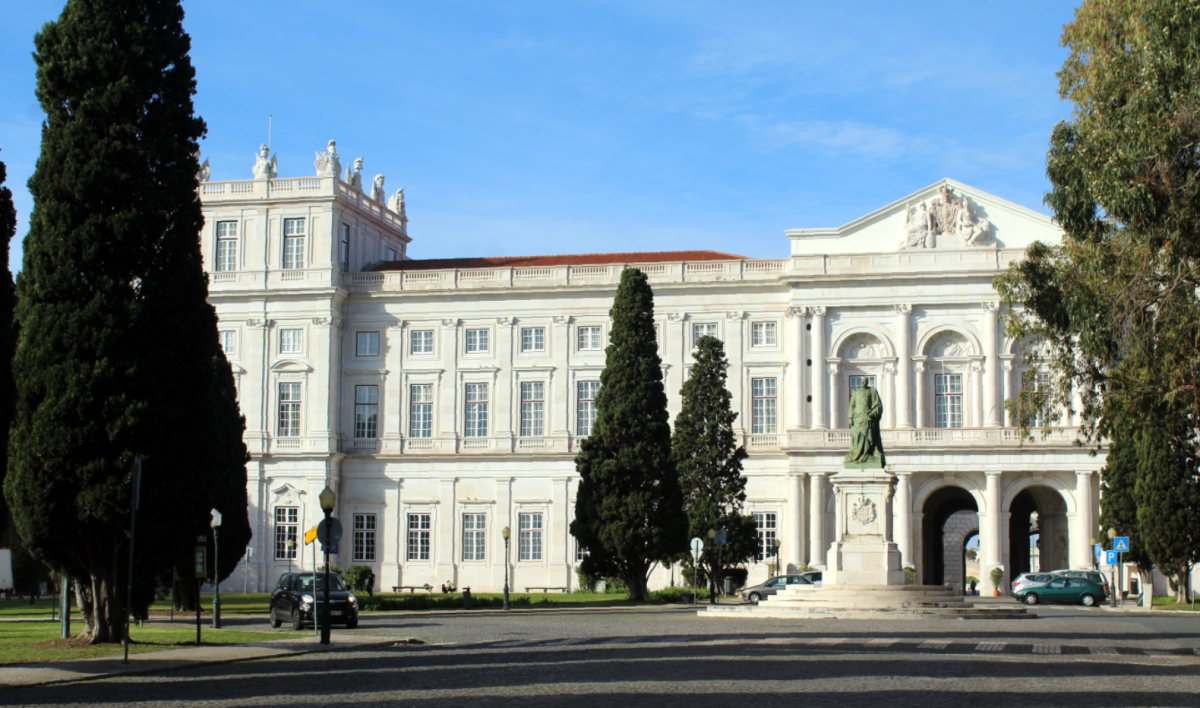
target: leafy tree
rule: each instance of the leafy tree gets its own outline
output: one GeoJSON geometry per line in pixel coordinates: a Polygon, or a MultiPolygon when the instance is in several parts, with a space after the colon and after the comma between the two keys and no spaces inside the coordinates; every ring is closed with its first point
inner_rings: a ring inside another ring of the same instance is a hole
{"type": "Polygon", "coordinates": [[[647,576],[657,562],[664,561],[685,549],[687,524],[682,507],[682,496],[671,453],[667,406],[653,320],[653,293],[643,272],[636,269],[624,270],[610,314],[612,322],[601,386],[595,401],[597,416],[591,435],[583,441],[575,463],[581,476],[571,533],[589,551],[582,564],[583,572],[592,577],[616,576],[625,580],[631,600],[648,601],[647,576]]]}
{"type": "Polygon", "coordinates": [[[1169,577],[1181,578],[1190,570],[1190,565],[1197,557],[1197,515],[1200,502],[1194,427],[1186,414],[1168,405],[1160,404],[1146,422],[1139,444],[1138,475],[1135,487],[1140,538],[1147,554],[1161,572],[1169,577]]]}
{"type": "Polygon", "coordinates": [[[233,401],[232,373],[218,346],[215,313],[209,304],[199,245],[202,217],[197,190],[197,142],[206,128],[193,114],[194,74],[179,0],[69,0],[61,15],[36,35],[37,95],[45,114],[41,154],[29,186],[35,202],[18,287],[18,341],[13,365],[17,388],[16,410],[9,443],[10,467],[4,489],[18,532],[36,558],[69,572],[77,582],[76,598],[87,621],[86,635],[94,644],[123,639],[133,460],[144,460],[134,564],[135,605],[145,604],[161,571],[182,559],[208,527],[209,509],[220,504],[225,515],[221,553],[236,563],[248,541],[244,425],[233,401]]]}
{"type": "MultiPolygon", "coordinates": [[[[688,379],[682,387],[682,407],[676,419],[672,443],[672,453],[683,493],[683,505],[687,520],[689,537],[699,537],[705,541],[706,549],[699,563],[714,592],[720,587],[723,569],[754,559],[757,548],[757,532],[753,518],[742,514],[746,482],[742,472],[742,462],[748,455],[737,442],[733,427],[737,414],[732,410],[730,393],[726,384],[729,363],[724,354],[722,341],[705,335],[696,342],[695,361],[688,379]],[[719,552],[707,539],[709,529],[726,531],[727,545],[719,552]]],[[[692,559],[688,552],[685,562],[692,559]]]]}

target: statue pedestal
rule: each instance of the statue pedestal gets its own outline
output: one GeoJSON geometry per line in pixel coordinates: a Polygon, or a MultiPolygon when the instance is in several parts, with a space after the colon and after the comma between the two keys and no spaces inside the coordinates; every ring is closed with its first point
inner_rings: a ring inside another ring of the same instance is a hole
{"type": "Polygon", "coordinates": [[[875,586],[906,585],[907,579],[902,567],[901,555],[892,537],[891,521],[895,476],[882,467],[864,467],[849,467],[831,477],[836,499],[835,524],[835,538],[828,551],[823,579],[823,586],[875,586]]]}

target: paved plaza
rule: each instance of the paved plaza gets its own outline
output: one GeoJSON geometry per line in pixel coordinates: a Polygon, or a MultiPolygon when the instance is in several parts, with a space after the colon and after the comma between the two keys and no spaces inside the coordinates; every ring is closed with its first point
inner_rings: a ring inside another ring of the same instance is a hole
{"type": "MultiPolygon", "coordinates": [[[[857,621],[709,619],[675,608],[593,610],[463,615],[392,615],[365,620],[355,634],[379,639],[412,637],[422,641],[332,653],[243,662],[53,686],[0,690],[0,705],[121,706],[548,706],[820,706],[1200,706],[1200,617],[1039,607],[1036,620],[857,621]]],[[[261,629],[262,621],[233,618],[231,622],[261,629]]]]}

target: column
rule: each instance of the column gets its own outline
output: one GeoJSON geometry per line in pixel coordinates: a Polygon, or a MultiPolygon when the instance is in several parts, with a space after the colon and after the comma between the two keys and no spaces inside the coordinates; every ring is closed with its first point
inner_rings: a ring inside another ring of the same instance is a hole
{"type": "Polygon", "coordinates": [[[983,427],[984,423],[983,415],[984,411],[983,392],[983,361],[972,361],[970,365],[970,369],[972,381],[972,414],[971,427],[983,427]]]}
{"type": "Polygon", "coordinates": [[[915,393],[914,398],[915,426],[918,428],[925,428],[929,426],[926,414],[925,371],[924,357],[919,360],[915,360],[913,365],[914,371],[914,387],[915,393]]]}
{"type": "Polygon", "coordinates": [[[828,400],[826,394],[825,345],[825,307],[814,307],[809,310],[812,315],[811,332],[811,347],[809,352],[812,363],[812,394],[813,398],[812,409],[813,418],[812,428],[825,429],[830,428],[828,400]]]}
{"type": "MultiPolygon", "coordinates": [[[[999,471],[987,471],[986,476],[985,498],[986,502],[986,515],[980,514],[980,533],[981,549],[984,561],[980,566],[981,581],[987,589],[991,589],[990,575],[992,568],[1002,565],[1002,543],[1004,515],[1001,510],[1001,477],[999,471]]],[[[1002,582],[1000,588],[1003,593],[1006,588],[1006,583],[1002,582]]]]}
{"type": "Polygon", "coordinates": [[[661,348],[664,353],[663,361],[664,367],[664,383],[668,399],[668,412],[672,424],[681,410],[682,399],[679,393],[685,373],[685,364],[690,354],[690,339],[686,330],[686,313],[667,313],[667,322],[663,325],[666,336],[661,348]],[[667,381],[669,375],[671,380],[667,381]]]}
{"type": "Polygon", "coordinates": [[[901,554],[902,566],[915,566],[912,554],[912,529],[911,488],[911,474],[906,472],[897,473],[896,484],[896,492],[893,510],[893,522],[895,541],[901,554]]]}
{"type": "Polygon", "coordinates": [[[727,386],[731,396],[733,409],[741,413],[733,422],[733,430],[738,439],[743,439],[743,435],[751,430],[750,415],[748,397],[744,392],[747,382],[743,365],[744,353],[743,331],[744,315],[743,311],[730,311],[726,313],[724,337],[725,350],[729,365],[728,369],[727,386]]]}
{"type": "Polygon", "coordinates": [[[569,355],[571,351],[571,326],[572,318],[568,316],[554,316],[546,334],[553,337],[549,343],[552,350],[555,370],[551,371],[547,394],[545,429],[547,435],[556,438],[554,445],[566,451],[569,435],[569,422],[571,418],[572,398],[570,387],[571,381],[568,375],[569,367],[569,355]]]}
{"type": "Polygon", "coordinates": [[[490,426],[489,435],[500,439],[496,443],[501,450],[512,451],[514,434],[512,393],[516,384],[512,369],[513,359],[513,331],[516,324],[512,317],[501,317],[497,319],[496,340],[496,362],[499,370],[494,378],[495,382],[492,402],[489,406],[490,426]]]}
{"type": "Polygon", "coordinates": [[[1093,515],[1092,498],[1091,472],[1077,471],[1075,496],[1076,508],[1076,526],[1070,534],[1072,551],[1071,566],[1077,568],[1093,568],[1093,539],[1098,533],[1093,515]]]}
{"type": "Polygon", "coordinates": [[[983,414],[983,426],[988,427],[998,427],[1002,424],[998,403],[997,386],[999,367],[997,336],[997,323],[998,303],[986,301],[983,305],[983,320],[982,343],[985,358],[982,371],[983,381],[983,398],[982,402],[983,414]]]}
{"type": "Polygon", "coordinates": [[[554,520],[546,528],[547,538],[554,539],[546,548],[547,558],[552,559],[550,570],[552,583],[562,582],[564,587],[570,588],[572,584],[571,547],[569,527],[573,511],[569,503],[569,489],[570,477],[565,476],[553,478],[553,500],[551,512],[554,520]],[[553,546],[561,541],[561,549],[557,549],[553,546]]]}
{"type": "Polygon", "coordinates": [[[460,355],[457,334],[459,322],[457,319],[442,319],[440,348],[441,361],[446,370],[445,375],[439,378],[439,388],[435,394],[436,406],[434,416],[436,421],[433,432],[435,438],[441,439],[442,450],[450,452],[455,450],[457,438],[458,360],[460,355]]]}
{"type": "Polygon", "coordinates": [[[441,489],[434,544],[434,552],[436,563],[436,575],[439,582],[450,580],[457,582],[455,558],[457,558],[456,543],[457,538],[456,527],[456,488],[457,478],[441,479],[441,489]]]}
{"type": "Polygon", "coordinates": [[[896,425],[896,365],[892,362],[886,362],[883,366],[882,394],[884,395],[884,412],[881,424],[884,429],[894,429],[896,425]]]}
{"type": "Polygon", "coordinates": [[[505,579],[506,564],[511,567],[511,557],[505,557],[505,544],[502,534],[504,527],[510,527],[511,535],[510,543],[516,543],[520,532],[515,527],[512,511],[512,486],[515,478],[502,477],[495,479],[496,495],[495,515],[486,531],[491,541],[488,545],[491,552],[493,579],[493,592],[502,592],[505,579]]]}
{"type": "Polygon", "coordinates": [[[786,313],[788,333],[787,344],[789,352],[787,378],[788,386],[784,395],[787,408],[787,430],[804,428],[803,416],[805,391],[804,381],[805,375],[803,344],[804,321],[805,307],[789,307],[786,313]]]}
{"type": "Polygon", "coordinates": [[[401,452],[402,431],[401,426],[406,418],[402,413],[403,390],[404,348],[406,336],[405,321],[399,320],[390,324],[387,329],[387,339],[385,345],[385,361],[395,361],[395,370],[390,370],[385,374],[383,392],[383,413],[382,424],[379,429],[382,452],[396,454],[401,452]]]}
{"type": "Polygon", "coordinates": [[[840,418],[840,412],[842,397],[838,384],[838,375],[840,368],[840,362],[828,362],[828,394],[829,428],[836,428],[841,425],[840,418]]]}
{"type": "Polygon", "coordinates": [[[804,540],[804,522],[803,509],[804,495],[803,474],[793,473],[789,479],[789,503],[788,526],[791,534],[782,541],[786,551],[788,566],[799,567],[803,562],[804,540]]]}
{"type": "Polygon", "coordinates": [[[809,521],[810,525],[809,534],[810,543],[809,552],[809,563],[815,568],[824,569],[826,565],[825,530],[825,509],[824,472],[813,472],[809,474],[810,482],[810,508],[809,521]]]}
{"type": "MultiPolygon", "coordinates": [[[[1003,402],[1007,402],[1013,399],[1015,395],[1012,383],[1012,377],[1013,363],[1011,358],[1002,361],[1002,388],[1003,402]]],[[[1003,423],[1005,427],[1013,427],[1015,423],[1011,412],[1006,405],[1004,405],[1003,414],[1003,423]]]]}
{"type": "Polygon", "coordinates": [[[912,398],[911,329],[910,319],[912,306],[908,304],[895,304],[896,318],[895,328],[896,332],[897,362],[896,379],[896,424],[896,428],[909,429],[914,426],[912,398]]]}

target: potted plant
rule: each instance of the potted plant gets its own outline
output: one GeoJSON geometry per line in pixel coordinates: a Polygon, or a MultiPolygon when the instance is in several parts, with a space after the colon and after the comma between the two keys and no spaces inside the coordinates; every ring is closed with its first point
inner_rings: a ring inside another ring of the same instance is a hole
{"type": "Polygon", "coordinates": [[[999,588],[1000,584],[1003,580],[1004,574],[1004,569],[1000,565],[992,569],[990,573],[990,579],[994,588],[994,596],[998,597],[1001,594],[999,588]]]}

